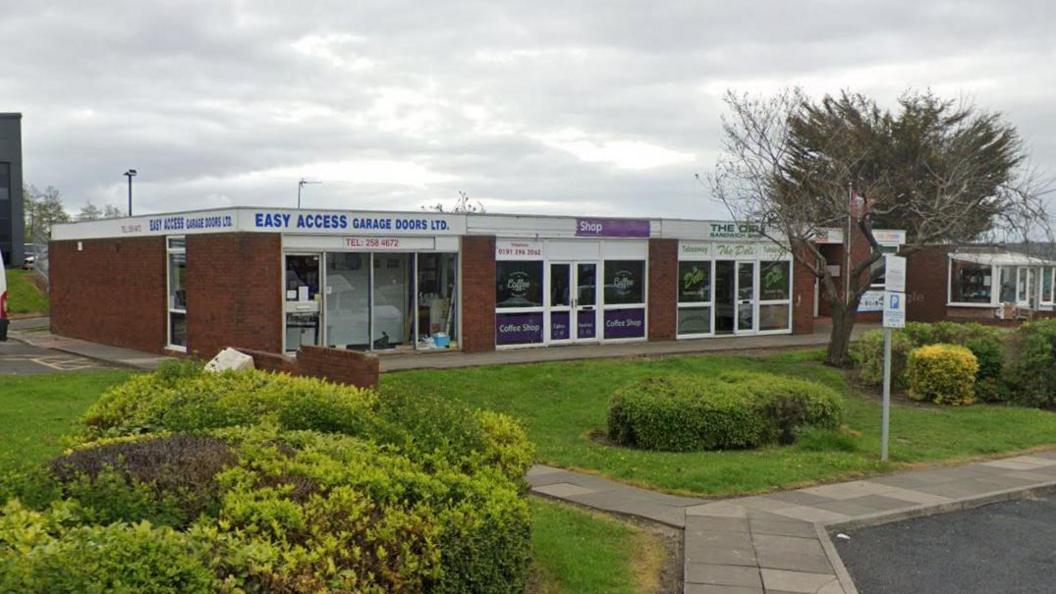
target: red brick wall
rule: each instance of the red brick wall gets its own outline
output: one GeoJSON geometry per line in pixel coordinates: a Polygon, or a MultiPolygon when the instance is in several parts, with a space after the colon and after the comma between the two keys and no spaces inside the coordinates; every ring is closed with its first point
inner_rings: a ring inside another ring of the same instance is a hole
{"type": "Polygon", "coordinates": [[[496,295],[495,282],[495,236],[463,236],[461,240],[462,292],[462,332],[461,349],[466,352],[494,351],[496,338],[495,319],[495,299],[496,295]]]}
{"type": "Polygon", "coordinates": [[[249,349],[237,349],[253,358],[255,368],[266,371],[319,378],[336,383],[372,388],[378,385],[380,370],[379,360],[376,356],[356,351],[313,346],[301,346],[296,358],[278,354],[249,349]]]}
{"type": "Polygon", "coordinates": [[[906,314],[909,321],[928,322],[946,320],[947,284],[948,271],[947,256],[951,246],[928,246],[908,257],[906,265],[907,269],[906,287],[907,297],[906,314]]]}
{"type": "Polygon", "coordinates": [[[652,341],[671,340],[676,339],[678,268],[678,240],[653,238],[649,240],[648,317],[648,339],[652,341]]]}
{"type": "Polygon", "coordinates": [[[377,387],[380,369],[378,357],[356,351],[313,346],[301,346],[296,357],[296,364],[298,374],[361,387],[377,387]]]}
{"type": "Polygon", "coordinates": [[[166,258],[164,237],[82,240],[83,250],[77,251],[78,240],[52,241],[49,248],[50,272],[51,331],[57,334],[116,346],[161,353],[166,342],[166,258]]]}
{"type": "Polygon", "coordinates": [[[233,233],[187,235],[187,288],[188,352],[202,359],[212,358],[222,348],[232,346],[278,353],[283,351],[282,328],[283,321],[281,236],[277,234],[233,233]]]}
{"type": "Polygon", "coordinates": [[[792,330],[794,334],[812,334],[814,330],[814,317],[813,313],[815,286],[815,276],[809,269],[797,260],[793,260],[792,330]]]}

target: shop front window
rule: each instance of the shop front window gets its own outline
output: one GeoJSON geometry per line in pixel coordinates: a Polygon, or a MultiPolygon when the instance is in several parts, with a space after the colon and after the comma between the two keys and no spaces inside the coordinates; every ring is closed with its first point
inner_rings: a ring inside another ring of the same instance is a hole
{"type": "Polygon", "coordinates": [[[636,339],[645,337],[645,262],[641,260],[605,260],[602,278],[604,282],[603,301],[604,308],[602,318],[604,339],[636,339]]]}
{"type": "Polygon", "coordinates": [[[168,311],[168,345],[179,350],[185,350],[187,346],[187,326],[186,321],[187,309],[186,286],[186,254],[185,239],[181,237],[169,237],[167,241],[168,311]]]}
{"type": "Polygon", "coordinates": [[[449,253],[418,254],[417,268],[418,278],[417,286],[418,294],[418,321],[419,342],[425,341],[426,345],[435,348],[445,348],[453,348],[458,339],[457,300],[457,255],[449,253]]]}
{"type": "Polygon", "coordinates": [[[1003,303],[1016,303],[1016,288],[1017,278],[1015,266],[1000,266],[1000,285],[999,300],[1003,303]]]}
{"type": "Polygon", "coordinates": [[[284,306],[285,310],[285,348],[287,352],[296,352],[301,345],[319,345],[321,336],[320,319],[320,305],[321,301],[320,288],[320,254],[286,254],[285,260],[284,306]]]}
{"type": "Polygon", "coordinates": [[[711,333],[711,313],[712,309],[711,282],[711,261],[679,261],[677,333],[681,336],[702,335],[711,333]]]}
{"type": "Polygon", "coordinates": [[[644,261],[636,260],[606,260],[604,264],[604,305],[640,304],[644,303],[644,261]]]}
{"type": "Polygon", "coordinates": [[[543,303],[543,261],[498,261],[496,265],[496,307],[502,309],[532,307],[541,307],[543,303]]]}
{"type": "Polygon", "coordinates": [[[415,316],[413,311],[414,289],[414,254],[402,253],[374,253],[373,258],[372,329],[372,349],[377,350],[385,350],[402,346],[413,345],[415,333],[415,316]]]}
{"type": "Polygon", "coordinates": [[[791,293],[791,261],[760,261],[760,280],[759,331],[781,331],[790,329],[791,293]]]}
{"type": "Polygon", "coordinates": [[[950,269],[950,303],[968,303],[991,304],[993,271],[989,264],[982,264],[951,260],[950,269]]]}
{"type": "Polygon", "coordinates": [[[790,298],[790,261],[762,261],[761,266],[760,279],[762,291],[760,297],[761,301],[787,300],[790,298]]]}
{"type": "Polygon", "coordinates": [[[371,265],[371,253],[327,253],[326,258],[326,304],[325,311],[327,343],[329,347],[365,350],[369,349],[369,332],[371,265]]]}
{"type": "Polygon", "coordinates": [[[1047,267],[1042,268],[1041,281],[1041,303],[1050,304],[1053,302],[1053,267],[1047,267]]]}

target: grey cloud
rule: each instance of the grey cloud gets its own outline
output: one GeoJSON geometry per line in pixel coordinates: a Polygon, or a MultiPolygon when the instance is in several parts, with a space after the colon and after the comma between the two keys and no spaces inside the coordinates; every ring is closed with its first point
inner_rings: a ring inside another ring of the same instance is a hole
{"type": "Polygon", "coordinates": [[[985,107],[1006,112],[1032,146],[1035,163],[1051,171],[1056,160],[1056,125],[1051,114],[1056,75],[1051,67],[1053,11],[1048,2],[703,2],[684,0],[665,2],[446,2],[379,1],[290,3],[284,1],[110,2],[8,2],[0,26],[0,51],[9,58],[0,72],[0,110],[23,111],[26,177],[32,184],[60,186],[72,211],[88,200],[124,204],[124,168],[139,168],[136,194],[140,212],[230,204],[290,205],[296,198],[296,179],[325,163],[333,177],[305,190],[306,204],[322,207],[406,208],[452,200],[460,188],[503,211],[579,212],[677,216],[724,216],[692,174],[712,166],[719,139],[722,90],[730,86],[751,91],[802,83],[815,92],[834,92],[847,85],[890,101],[907,86],[970,96],[985,107]],[[634,168],[636,146],[660,156],[655,167],[634,168]],[[389,173],[364,175],[363,162],[389,173]]]}

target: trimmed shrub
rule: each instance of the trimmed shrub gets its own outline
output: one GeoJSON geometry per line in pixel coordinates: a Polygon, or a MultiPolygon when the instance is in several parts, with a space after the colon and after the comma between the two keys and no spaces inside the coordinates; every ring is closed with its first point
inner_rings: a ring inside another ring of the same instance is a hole
{"type": "Polygon", "coordinates": [[[131,522],[145,520],[157,525],[185,527],[201,514],[210,511],[215,514],[219,499],[214,478],[217,473],[236,462],[235,455],[224,442],[210,437],[177,435],[108,444],[77,450],[51,461],[50,467],[53,475],[61,486],[63,498],[78,500],[84,509],[83,513],[95,523],[106,524],[119,521],[131,522]]]}
{"type": "Polygon", "coordinates": [[[654,450],[677,451],[748,448],[779,441],[788,442],[794,439],[796,429],[801,426],[838,427],[841,419],[841,401],[839,395],[829,388],[813,382],[760,373],[727,373],[717,378],[683,375],[647,378],[617,391],[610,403],[608,419],[608,436],[616,444],[654,450]]]}
{"type": "Polygon", "coordinates": [[[107,525],[74,525],[71,520],[77,513],[76,506],[67,503],[59,504],[43,513],[25,509],[16,501],[10,501],[0,511],[0,591],[33,594],[173,594],[196,593],[207,594],[219,591],[221,584],[208,564],[209,551],[206,545],[187,534],[166,527],[156,528],[145,522],[133,524],[118,523],[107,525]]]}
{"type": "Polygon", "coordinates": [[[164,432],[203,432],[224,427],[272,423],[284,430],[308,430],[349,435],[392,446],[412,458],[458,465],[469,473],[486,460],[511,471],[510,479],[521,480],[533,453],[525,434],[513,419],[483,423],[481,415],[433,394],[382,392],[332,384],[317,379],[254,371],[245,372],[205,373],[200,368],[186,363],[167,367],[164,373],[140,375],[108,391],[81,417],[80,443],[116,437],[164,432]],[[520,458],[521,463],[504,465],[511,456],[520,458]],[[491,432],[505,432],[505,437],[496,439],[491,432]],[[506,451],[491,451],[492,446],[506,451]]]}
{"type": "Polygon", "coordinates": [[[975,401],[974,388],[975,380],[979,367],[977,360],[970,350],[962,346],[947,344],[935,344],[916,348],[910,354],[907,371],[910,387],[909,396],[917,400],[925,400],[937,404],[968,405],[975,401]]]}
{"type": "Polygon", "coordinates": [[[180,528],[213,553],[208,563],[225,588],[256,592],[474,592],[505,594],[522,593],[528,576],[530,526],[523,479],[533,452],[519,423],[501,414],[469,410],[428,394],[383,394],[309,379],[255,371],[210,374],[186,363],[152,375],[138,376],[108,392],[81,420],[81,448],[53,462],[50,469],[66,501],[77,503],[83,524],[147,519],[180,528]]]}
{"type": "MultiPolygon", "coordinates": [[[[884,339],[882,330],[871,330],[864,333],[850,345],[849,353],[854,364],[858,379],[867,385],[881,385],[883,381],[883,364],[884,360],[883,347],[884,339]]],[[[891,354],[891,371],[892,385],[897,388],[902,388],[906,387],[905,369],[909,353],[914,347],[913,342],[903,333],[896,330],[892,332],[891,354]]]]}
{"type": "Polygon", "coordinates": [[[1056,405],[1056,320],[1043,320],[1024,324],[1018,329],[1011,342],[1012,357],[1005,376],[1008,386],[1009,398],[1016,403],[1029,406],[1048,407],[1056,405]]]}
{"type": "MultiPolygon", "coordinates": [[[[975,380],[977,396],[985,400],[994,401],[1005,399],[1007,392],[1001,381],[1005,357],[1005,336],[1001,329],[976,323],[959,323],[949,322],[927,323],[909,322],[904,329],[892,331],[892,385],[897,388],[909,387],[906,369],[909,352],[915,348],[932,344],[954,344],[967,347],[976,357],[980,367],[975,380]]],[[[849,348],[860,381],[870,385],[881,385],[883,378],[883,330],[871,330],[862,334],[849,348]]]]}

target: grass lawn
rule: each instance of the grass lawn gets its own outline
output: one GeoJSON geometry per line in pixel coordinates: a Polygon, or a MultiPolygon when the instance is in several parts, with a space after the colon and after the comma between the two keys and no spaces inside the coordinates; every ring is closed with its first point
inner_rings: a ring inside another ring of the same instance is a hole
{"type": "Polygon", "coordinates": [[[69,432],[72,422],[108,387],[128,378],[129,372],[120,370],[77,372],[44,375],[0,377],[0,475],[42,462],[62,451],[60,438],[69,432]]]}
{"type": "Polygon", "coordinates": [[[46,314],[49,310],[49,302],[47,294],[40,291],[29,277],[36,272],[19,269],[6,269],[8,284],[8,308],[11,313],[20,314],[29,314],[33,313],[46,314]]]}
{"type": "Polygon", "coordinates": [[[509,412],[523,421],[536,448],[539,461],[596,472],[620,480],[669,491],[718,496],[769,491],[820,482],[842,480],[918,462],[950,461],[1056,444],[1056,414],[1039,410],[981,405],[961,408],[945,408],[895,403],[892,412],[891,465],[878,461],[881,407],[875,398],[847,388],[842,372],[817,364],[815,354],[793,353],[766,357],[706,356],[652,359],[585,361],[487,367],[443,371],[431,370],[401,372],[383,376],[383,382],[391,386],[412,385],[465,401],[472,406],[509,412]],[[708,374],[731,369],[761,370],[820,381],[846,393],[846,423],[856,434],[857,451],[810,451],[800,446],[764,448],[760,450],[682,453],[653,452],[611,447],[591,439],[591,432],[605,429],[607,404],[614,390],[644,376],[678,371],[708,374]]]}
{"type": "MultiPolygon", "coordinates": [[[[664,552],[663,546],[656,537],[629,524],[568,506],[532,498],[533,528],[532,541],[534,564],[532,585],[528,594],[589,594],[599,592],[618,594],[649,594],[655,591],[664,552]]],[[[45,461],[62,451],[61,437],[69,432],[72,423],[105,389],[122,381],[130,375],[128,371],[114,370],[27,376],[0,376],[0,481],[4,475],[45,461]]]]}
{"type": "Polygon", "coordinates": [[[664,558],[664,547],[657,537],[629,524],[601,515],[587,512],[568,506],[534,498],[531,502],[533,518],[532,542],[534,562],[533,581],[528,590],[529,594],[592,594],[602,592],[609,594],[645,594],[657,591],[659,575],[664,558]]]}

